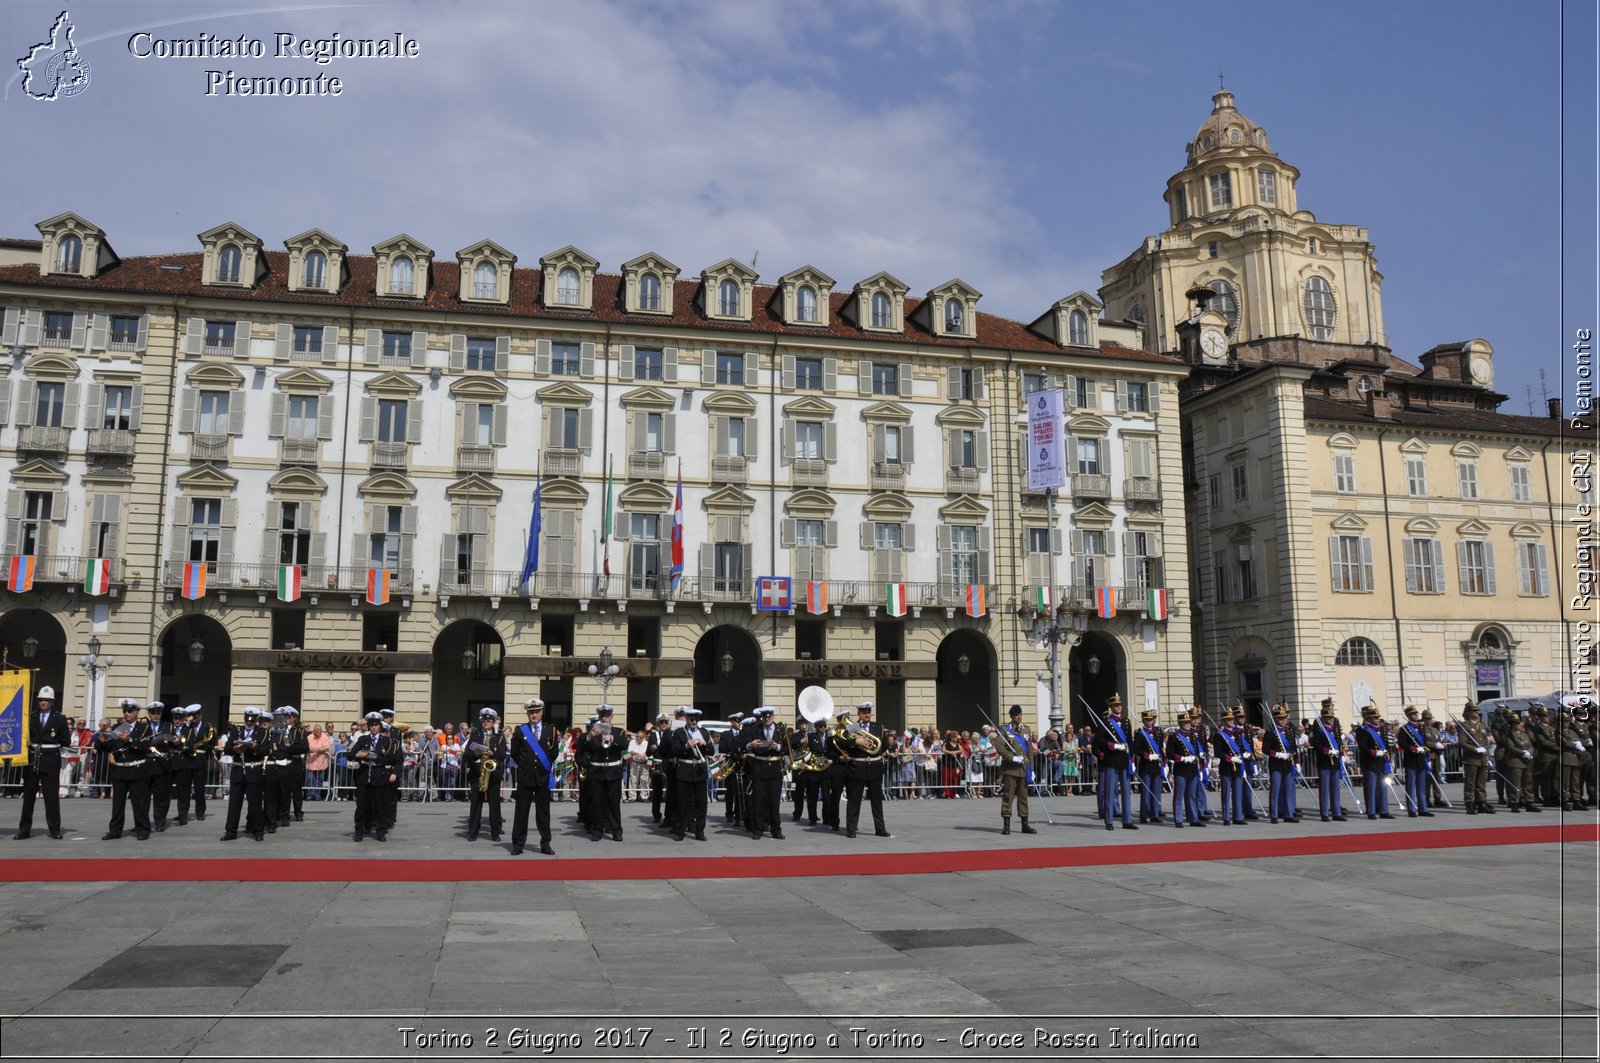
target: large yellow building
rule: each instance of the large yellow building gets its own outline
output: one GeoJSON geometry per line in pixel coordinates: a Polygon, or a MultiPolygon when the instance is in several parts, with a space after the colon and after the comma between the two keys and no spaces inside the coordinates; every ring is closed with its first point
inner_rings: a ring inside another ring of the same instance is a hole
{"type": "Polygon", "coordinates": [[[0,466],[8,477],[6,558],[32,570],[0,599],[0,644],[61,689],[69,712],[124,695],[200,703],[216,719],[245,704],[299,703],[309,719],[344,724],[360,709],[393,704],[404,721],[452,720],[541,693],[561,720],[597,702],[604,649],[618,669],[610,695],[636,727],[662,707],[695,702],[717,717],[765,703],[788,706],[803,685],[825,684],[841,704],[873,697],[888,724],[971,727],[1015,700],[1043,710],[1037,585],[1050,585],[1063,627],[1083,629],[1069,660],[1070,694],[1172,703],[1192,698],[1187,570],[1164,559],[1186,555],[1176,396],[1186,365],[1142,349],[1138,328],[1104,322],[1097,300],[1075,292],[1026,325],[978,311],[978,290],[954,279],[918,297],[888,272],[845,286],[804,265],[769,284],[732,259],[688,277],[658,253],[643,254],[608,274],[584,251],[565,246],[528,267],[491,239],[444,256],[404,233],[357,255],[320,228],[287,239],[280,252],[232,222],[199,234],[199,249],[120,260],[102,230],[71,212],[39,223],[39,239],[0,241],[0,303],[13,370],[0,387],[0,466]],[[1072,489],[1057,501],[1054,543],[1044,497],[1023,491],[1024,395],[1047,385],[1069,388],[1072,489]],[[675,586],[668,573],[680,472],[686,564],[675,586]],[[541,517],[537,572],[523,581],[536,485],[541,517]],[[1098,587],[1110,587],[1118,616],[1086,616],[1098,587]],[[1148,616],[1148,590],[1166,588],[1168,617],[1148,616]],[[761,576],[792,578],[787,607],[761,576]]]}
{"type": "Polygon", "coordinates": [[[1194,368],[1181,390],[1190,557],[1199,613],[1193,625],[1196,685],[1207,701],[1285,701],[1305,712],[1330,693],[1346,718],[1371,701],[1390,711],[1410,701],[1458,710],[1464,700],[1565,689],[1586,674],[1592,605],[1575,589],[1592,585],[1593,421],[1498,413],[1492,347],[1482,340],[1442,344],[1407,362],[1387,349],[1373,248],[1364,229],[1320,222],[1296,200],[1297,170],[1273,154],[1265,131],[1239,113],[1225,90],[1187,149],[1187,165],[1167,182],[1171,226],[1104,274],[1107,315],[1147,322],[1147,348],[1177,355],[1194,368]]]}

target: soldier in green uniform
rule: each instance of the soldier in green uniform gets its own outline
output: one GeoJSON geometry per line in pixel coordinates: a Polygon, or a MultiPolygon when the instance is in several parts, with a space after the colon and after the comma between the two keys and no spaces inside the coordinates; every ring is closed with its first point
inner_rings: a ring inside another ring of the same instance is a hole
{"type": "Polygon", "coordinates": [[[1430,709],[1424,709],[1421,714],[1422,727],[1427,748],[1429,807],[1438,807],[1446,804],[1441,788],[1444,767],[1443,760],[1444,742],[1442,728],[1435,719],[1430,709]]]}
{"type": "Polygon", "coordinates": [[[1546,807],[1559,807],[1560,801],[1556,779],[1560,756],[1560,745],[1546,709],[1542,704],[1534,703],[1531,712],[1531,719],[1525,722],[1534,750],[1533,777],[1530,781],[1529,791],[1546,807]]]}
{"type": "Polygon", "coordinates": [[[1600,736],[1597,732],[1597,721],[1600,717],[1586,702],[1579,705],[1575,717],[1579,725],[1587,733],[1586,748],[1582,769],[1585,800],[1591,807],[1600,804],[1600,796],[1597,792],[1597,764],[1596,749],[1600,736]]]}
{"type": "Polygon", "coordinates": [[[1500,714],[1506,718],[1503,746],[1507,749],[1504,771],[1507,781],[1507,797],[1513,813],[1541,811],[1533,786],[1533,776],[1535,768],[1535,752],[1532,738],[1523,719],[1502,709],[1500,714]]]}
{"type": "Polygon", "coordinates": [[[1463,801],[1469,816],[1480,812],[1493,814],[1495,810],[1487,801],[1486,785],[1489,768],[1489,732],[1482,722],[1480,713],[1475,703],[1469,700],[1464,709],[1464,718],[1458,729],[1458,736],[1463,768],[1463,801]]]}
{"type": "Polygon", "coordinates": [[[1582,757],[1588,750],[1587,733],[1577,728],[1570,709],[1563,707],[1559,710],[1557,735],[1560,748],[1557,786],[1563,811],[1586,811],[1588,807],[1583,801],[1582,788],[1582,757]]]}

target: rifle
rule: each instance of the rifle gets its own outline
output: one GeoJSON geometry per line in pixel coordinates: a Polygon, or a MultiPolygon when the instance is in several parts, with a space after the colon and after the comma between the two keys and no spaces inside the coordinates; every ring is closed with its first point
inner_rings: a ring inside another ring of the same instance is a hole
{"type": "MultiPolygon", "coordinates": [[[[1039,798],[1040,807],[1044,811],[1047,824],[1054,826],[1054,821],[1041,792],[1035,795],[1039,798]]],[[[980,713],[998,735],[1002,729],[991,719],[980,704],[975,703],[979,709],[980,713]]],[[[1024,747],[1018,751],[1027,759],[1028,751],[1026,747],[1026,739],[1023,739],[1024,747]]],[[[1007,741],[1015,747],[1016,739],[1007,731],[1007,741]]],[[[1026,775],[1033,775],[1031,761],[1026,764],[1026,775]]]]}

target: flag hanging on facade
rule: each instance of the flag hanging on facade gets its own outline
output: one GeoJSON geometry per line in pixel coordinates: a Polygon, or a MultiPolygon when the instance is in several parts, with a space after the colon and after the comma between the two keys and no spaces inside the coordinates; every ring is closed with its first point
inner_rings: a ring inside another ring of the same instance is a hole
{"type": "Polygon", "coordinates": [[[611,573],[609,557],[609,543],[613,530],[612,494],[613,486],[611,455],[607,454],[607,465],[606,488],[602,521],[602,528],[601,539],[603,554],[603,574],[609,577],[611,573]]]}
{"type": "Polygon", "coordinates": [[[302,567],[297,565],[279,565],[277,579],[277,596],[280,601],[291,602],[299,600],[302,590],[302,567]]]}
{"type": "Polygon", "coordinates": [[[189,600],[197,600],[204,597],[206,591],[207,575],[207,562],[188,562],[184,564],[182,583],[182,596],[189,600]]]}
{"type": "Polygon", "coordinates": [[[537,572],[539,564],[540,540],[542,525],[541,503],[542,473],[536,477],[536,487],[533,499],[533,508],[525,554],[525,560],[519,583],[526,589],[529,582],[537,572]]]}
{"type": "Polygon", "coordinates": [[[986,586],[982,584],[970,584],[966,586],[965,603],[965,612],[969,617],[980,618],[986,615],[986,586]]]}
{"type": "Polygon", "coordinates": [[[111,573],[111,558],[88,558],[85,563],[85,574],[83,592],[91,596],[102,596],[109,592],[111,573]]]}
{"type": "Polygon", "coordinates": [[[1101,619],[1113,619],[1117,614],[1115,594],[1115,588],[1102,586],[1095,589],[1096,612],[1101,619]]]}
{"type": "Polygon", "coordinates": [[[805,588],[807,611],[814,615],[820,615],[826,612],[828,608],[828,593],[826,580],[806,581],[805,588]]]}
{"type": "Polygon", "coordinates": [[[23,593],[32,589],[36,566],[36,558],[30,555],[12,555],[8,573],[8,590],[14,593],[23,593]]]}
{"type": "Polygon", "coordinates": [[[1150,588],[1147,593],[1147,612],[1152,620],[1166,620],[1168,616],[1168,593],[1166,588],[1150,588]]]}
{"type": "Polygon", "coordinates": [[[890,615],[896,617],[904,616],[907,611],[907,589],[905,583],[888,583],[886,587],[886,601],[887,609],[890,615]]]}
{"type": "Polygon", "coordinates": [[[791,577],[782,577],[764,576],[757,579],[757,607],[759,611],[769,612],[788,611],[792,606],[791,577]]]}
{"type": "Polygon", "coordinates": [[[684,569],[683,514],[683,496],[680,458],[679,464],[675,504],[673,512],[671,536],[671,554],[670,581],[672,590],[677,591],[684,569]]]}
{"type": "Polygon", "coordinates": [[[367,573],[367,586],[365,599],[368,604],[379,605],[387,604],[390,597],[391,571],[384,568],[368,568],[367,573]]]}
{"type": "Polygon", "coordinates": [[[1054,601],[1053,586],[1036,586],[1035,591],[1035,607],[1040,612],[1052,612],[1054,608],[1054,601]]]}

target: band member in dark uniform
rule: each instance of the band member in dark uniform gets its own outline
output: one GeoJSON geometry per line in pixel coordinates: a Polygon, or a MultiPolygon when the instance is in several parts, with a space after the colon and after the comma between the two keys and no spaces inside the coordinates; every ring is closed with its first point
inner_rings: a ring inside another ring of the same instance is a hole
{"type": "Polygon", "coordinates": [[[112,790],[113,806],[108,830],[101,840],[112,840],[122,837],[126,806],[131,800],[136,837],[140,840],[147,840],[151,833],[149,775],[150,769],[149,722],[138,720],[139,704],[131,699],[124,699],[121,704],[123,723],[109,731],[96,736],[97,749],[108,758],[112,790]]]}
{"type": "Polygon", "coordinates": [[[49,838],[60,840],[63,836],[60,817],[59,786],[62,749],[71,747],[72,737],[64,715],[55,709],[55,689],[43,685],[36,696],[37,712],[31,724],[29,739],[29,760],[22,773],[23,787],[21,816],[15,839],[24,840],[30,838],[36,794],[43,793],[45,817],[49,838]]]}
{"type": "Polygon", "coordinates": [[[475,842],[480,834],[483,806],[487,800],[489,808],[489,828],[492,841],[500,841],[503,827],[501,787],[507,761],[507,748],[505,735],[498,726],[498,714],[493,708],[485,707],[479,711],[479,724],[469,732],[461,757],[462,776],[469,793],[469,809],[466,829],[468,842],[475,842]],[[492,762],[485,781],[483,770],[492,762]]]}
{"type": "Polygon", "coordinates": [[[308,740],[299,724],[297,711],[288,705],[274,709],[274,726],[269,737],[266,797],[268,833],[278,827],[288,827],[293,821],[294,796],[304,777],[304,757],[309,751],[308,740]]]}
{"type": "Polygon", "coordinates": [[[388,826],[384,819],[386,795],[397,782],[403,760],[403,753],[397,736],[383,731],[383,716],[379,713],[367,713],[368,733],[357,738],[352,745],[347,758],[349,763],[356,766],[356,802],[354,840],[360,842],[369,831],[377,841],[385,842],[388,826]]]}
{"type": "Polygon", "coordinates": [[[1369,820],[1380,818],[1393,819],[1389,811],[1388,792],[1389,777],[1392,771],[1391,756],[1386,738],[1380,725],[1381,721],[1379,710],[1375,706],[1369,705],[1362,709],[1362,723],[1354,732],[1362,775],[1366,815],[1369,820]]]}
{"type": "Polygon", "coordinates": [[[709,735],[698,726],[700,709],[685,707],[678,710],[686,716],[686,725],[671,732],[665,747],[676,790],[673,829],[673,837],[680,841],[690,832],[697,841],[707,840],[704,832],[708,800],[707,789],[708,751],[712,748],[709,735]]]}
{"type": "Polygon", "coordinates": [[[627,745],[613,729],[613,706],[602,704],[597,707],[595,726],[578,742],[585,751],[588,769],[589,807],[587,822],[590,840],[596,841],[606,834],[616,841],[622,841],[621,808],[622,784],[627,769],[624,761],[627,745]]]}
{"type": "Polygon", "coordinates": [[[263,789],[265,784],[266,737],[268,729],[266,715],[252,705],[243,710],[243,723],[230,729],[224,748],[225,753],[232,758],[228,803],[223,841],[235,840],[238,836],[241,809],[246,808],[245,830],[258,842],[264,839],[263,789]]]}
{"type": "Polygon", "coordinates": [[[846,836],[852,838],[856,835],[863,795],[867,796],[873,820],[875,836],[892,837],[886,826],[883,813],[883,780],[886,768],[882,753],[883,735],[881,726],[871,719],[874,707],[872,701],[862,701],[856,706],[858,717],[857,723],[844,739],[847,803],[846,836]]]}
{"type": "MultiPolygon", "coordinates": [[[[306,758],[309,753],[309,740],[301,721],[299,710],[293,706],[285,706],[286,722],[289,728],[290,741],[289,745],[291,762],[284,775],[282,793],[283,811],[285,816],[291,816],[294,822],[303,822],[303,800],[307,773],[306,758]]],[[[288,818],[282,820],[282,825],[288,825],[288,818]]]]}
{"type": "Polygon", "coordinates": [[[755,709],[755,723],[744,727],[742,748],[750,798],[750,828],[753,839],[769,832],[773,838],[784,838],[781,827],[783,762],[789,744],[783,727],[774,722],[775,710],[768,705],[755,709]]]}
{"type": "Polygon", "coordinates": [[[288,765],[288,756],[284,748],[288,744],[285,732],[288,722],[282,706],[262,714],[269,723],[264,742],[265,759],[263,769],[262,800],[266,833],[275,833],[279,826],[288,823],[283,808],[281,778],[288,765]]]}
{"type": "MultiPolygon", "coordinates": [[[[386,832],[396,828],[400,793],[401,772],[397,770],[393,773],[394,779],[381,794],[381,821],[386,832]]],[[[404,758],[404,746],[407,727],[394,725],[395,712],[391,707],[379,710],[383,733],[390,737],[399,751],[402,765],[404,758]]]]}
{"type": "Polygon", "coordinates": [[[1120,694],[1113,694],[1107,703],[1103,725],[1095,732],[1092,749],[1099,762],[1100,779],[1103,795],[1102,811],[1107,831],[1114,829],[1113,820],[1116,816],[1119,802],[1123,829],[1138,830],[1132,821],[1131,798],[1131,784],[1128,776],[1130,760],[1130,744],[1126,726],[1122,719],[1122,703],[1120,694]]]}
{"type": "Polygon", "coordinates": [[[553,784],[554,764],[558,756],[560,736],[559,728],[546,724],[543,719],[544,703],[539,697],[531,697],[524,703],[528,721],[513,733],[510,744],[510,755],[517,765],[514,813],[511,838],[511,855],[522,855],[527,838],[529,807],[534,806],[541,854],[555,855],[551,846],[550,795],[553,784]]]}
{"type": "Polygon", "coordinates": [[[833,727],[824,734],[824,751],[830,763],[823,773],[820,784],[822,805],[821,815],[823,824],[833,831],[841,829],[841,799],[844,791],[847,768],[844,758],[848,753],[848,743],[844,743],[841,737],[852,715],[852,709],[843,709],[835,713],[833,727]]]}
{"type": "Polygon", "coordinates": [[[663,745],[673,720],[671,715],[662,710],[655,719],[655,727],[647,734],[646,743],[650,785],[649,796],[653,821],[658,824],[663,823],[663,806],[667,811],[667,818],[670,823],[670,796],[672,791],[663,760],[663,745]]]}
{"type": "Polygon", "coordinates": [[[822,772],[815,770],[802,770],[799,766],[807,753],[814,760],[826,760],[826,733],[820,724],[813,732],[808,721],[801,719],[789,736],[794,811],[793,818],[797,823],[805,810],[812,826],[819,822],[818,799],[822,782],[822,772]]]}
{"type": "MultiPolygon", "coordinates": [[[[1155,823],[1162,821],[1161,798],[1163,782],[1163,759],[1164,741],[1161,730],[1157,725],[1158,712],[1152,708],[1141,712],[1142,727],[1131,735],[1131,760],[1140,783],[1139,823],[1155,823]]],[[[1174,808],[1178,806],[1177,786],[1174,782],[1174,808]]]]}
{"type": "Polygon", "coordinates": [[[191,704],[182,709],[183,721],[177,729],[179,745],[173,754],[173,787],[178,811],[177,825],[187,825],[192,800],[195,820],[203,821],[205,817],[206,791],[212,752],[215,744],[215,730],[201,716],[202,710],[200,704],[191,704]]]}
{"type": "Polygon", "coordinates": [[[174,767],[173,760],[179,751],[176,730],[167,707],[161,701],[151,701],[146,706],[150,758],[147,765],[150,791],[153,829],[157,832],[165,832],[171,803],[174,767]]]}
{"type": "Polygon", "coordinates": [[[737,762],[739,748],[742,742],[741,734],[742,718],[736,713],[729,717],[729,729],[718,738],[716,751],[735,766],[726,771],[721,780],[726,822],[731,822],[744,817],[746,811],[739,802],[740,790],[737,762]]]}

